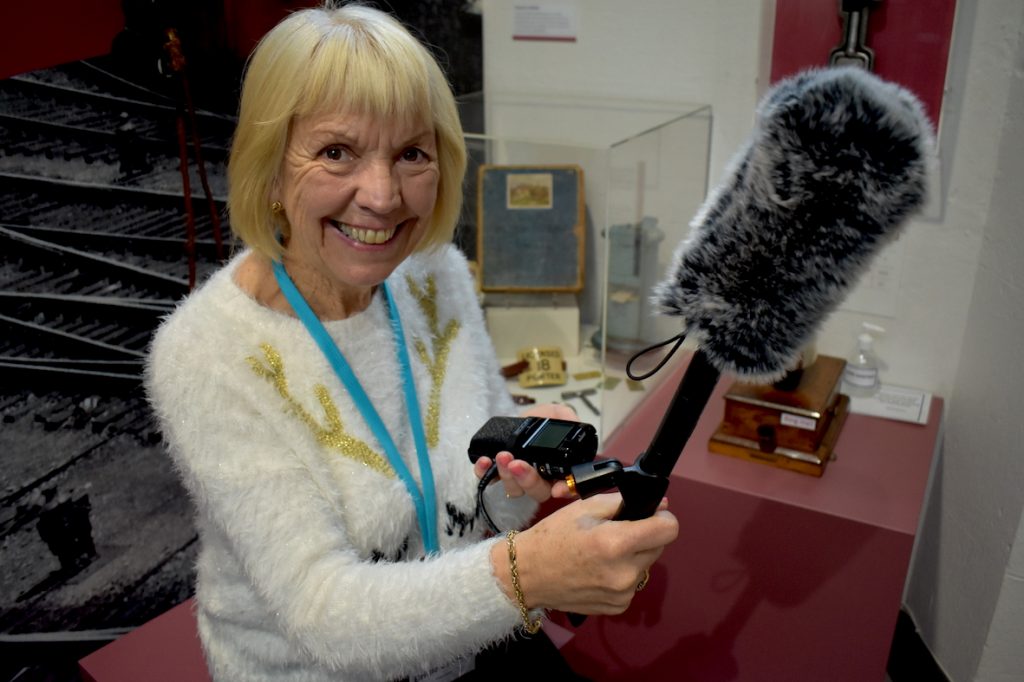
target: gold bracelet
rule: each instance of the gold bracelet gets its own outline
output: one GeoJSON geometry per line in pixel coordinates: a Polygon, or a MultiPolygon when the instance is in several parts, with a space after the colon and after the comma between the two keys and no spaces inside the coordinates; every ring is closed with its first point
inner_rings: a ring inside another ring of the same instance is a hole
{"type": "Polygon", "coordinates": [[[531,635],[535,634],[540,630],[542,622],[540,618],[531,622],[530,616],[520,584],[518,574],[516,550],[515,548],[514,539],[519,531],[511,530],[507,534],[507,542],[510,566],[512,584],[518,606],[523,622],[522,628],[526,633],[531,635]]]}

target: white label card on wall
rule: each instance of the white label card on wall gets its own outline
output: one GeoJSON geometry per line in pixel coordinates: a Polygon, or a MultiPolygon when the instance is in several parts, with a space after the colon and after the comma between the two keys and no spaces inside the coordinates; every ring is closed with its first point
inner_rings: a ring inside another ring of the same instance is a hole
{"type": "Polygon", "coordinates": [[[576,2],[564,1],[558,2],[519,2],[514,5],[513,32],[513,40],[526,41],[576,42],[578,30],[578,7],[576,2]]]}

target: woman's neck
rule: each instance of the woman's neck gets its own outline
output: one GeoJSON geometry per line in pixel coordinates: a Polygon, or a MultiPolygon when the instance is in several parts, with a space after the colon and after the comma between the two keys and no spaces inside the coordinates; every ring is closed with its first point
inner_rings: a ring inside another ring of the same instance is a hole
{"type": "MultiPolygon", "coordinates": [[[[323,321],[340,320],[356,315],[369,307],[376,287],[355,288],[341,287],[314,269],[302,266],[286,259],[284,263],[289,276],[317,317],[323,321]]],[[[233,273],[236,284],[259,303],[274,310],[294,316],[296,315],[277,283],[270,259],[252,251],[233,273]]]]}

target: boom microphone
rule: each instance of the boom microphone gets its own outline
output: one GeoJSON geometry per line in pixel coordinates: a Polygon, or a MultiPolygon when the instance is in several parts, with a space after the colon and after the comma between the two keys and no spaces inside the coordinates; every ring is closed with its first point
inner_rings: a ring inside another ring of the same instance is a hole
{"type": "Polygon", "coordinates": [[[671,275],[654,290],[655,301],[665,313],[684,317],[685,331],[716,369],[736,374],[747,381],[775,381],[790,369],[822,320],[841,302],[851,285],[866,268],[875,252],[898,233],[905,219],[924,202],[926,183],[926,154],[932,138],[930,123],[919,100],[906,90],[857,67],[811,70],[779,83],[761,100],[752,137],[732,161],[728,178],[713,191],[691,224],[691,237],[676,250],[671,275]]]}
{"type": "Polygon", "coordinates": [[[654,301],[664,313],[683,317],[685,334],[698,346],[649,448],[627,469],[612,460],[572,468],[576,491],[586,498],[613,480],[624,496],[618,519],[637,519],[652,515],[668,487],[668,478],[723,371],[749,381],[773,381],[784,375],[825,316],[837,306],[879,248],[894,238],[905,220],[924,203],[926,183],[926,155],[932,140],[931,126],[920,101],[908,91],[856,67],[841,67],[807,71],[776,84],[761,100],[753,133],[732,161],[724,181],[712,191],[691,224],[691,236],[677,248],[669,276],[653,290],[654,301]]]}

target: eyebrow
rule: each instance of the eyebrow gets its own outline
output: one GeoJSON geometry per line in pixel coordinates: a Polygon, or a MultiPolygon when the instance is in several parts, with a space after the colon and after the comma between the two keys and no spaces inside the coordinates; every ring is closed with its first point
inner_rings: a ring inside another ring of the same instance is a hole
{"type": "Polygon", "coordinates": [[[414,146],[430,146],[437,147],[437,137],[433,130],[427,129],[411,137],[400,146],[403,148],[414,146]],[[430,143],[425,145],[424,142],[430,143]]]}
{"type": "MultiPolygon", "coordinates": [[[[332,138],[346,144],[358,144],[358,136],[352,134],[351,127],[336,126],[328,123],[319,126],[315,126],[309,130],[310,136],[319,143],[325,138],[332,138]]],[[[421,144],[425,141],[431,141],[436,145],[436,133],[431,127],[424,127],[407,136],[397,144],[396,148],[403,148],[421,144]]]]}

